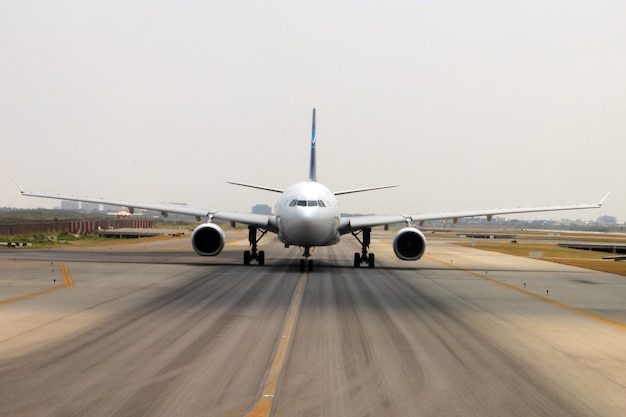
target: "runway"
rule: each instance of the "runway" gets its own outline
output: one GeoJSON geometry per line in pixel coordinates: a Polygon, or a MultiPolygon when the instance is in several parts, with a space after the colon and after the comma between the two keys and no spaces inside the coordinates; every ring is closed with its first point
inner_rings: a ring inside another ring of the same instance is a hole
{"type": "Polygon", "coordinates": [[[0,304],[0,409],[3,416],[105,416],[395,416],[625,416],[626,409],[626,277],[461,247],[440,240],[430,241],[425,258],[415,263],[396,260],[390,245],[391,233],[376,233],[370,249],[377,254],[377,268],[352,268],[352,253],[359,248],[349,237],[336,246],[314,250],[315,268],[312,273],[299,273],[300,251],[266,238],[262,242],[267,266],[241,266],[245,241],[230,242],[219,257],[203,258],[194,254],[188,238],[118,246],[59,250],[0,250],[0,300],[14,300],[0,304]],[[66,267],[74,285],[66,285],[60,267],[66,267]]]}

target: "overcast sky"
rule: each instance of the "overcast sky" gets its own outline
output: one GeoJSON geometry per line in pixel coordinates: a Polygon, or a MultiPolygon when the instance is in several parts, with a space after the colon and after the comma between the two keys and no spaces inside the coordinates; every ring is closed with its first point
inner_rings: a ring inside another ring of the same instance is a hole
{"type": "Polygon", "coordinates": [[[256,203],[274,204],[278,194],[228,185],[229,180],[282,188],[307,178],[312,107],[317,107],[317,179],[334,190],[399,183],[399,188],[339,197],[344,211],[379,214],[596,202],[610,189],[614,191],[603,209],[523,217],[589,219],[608,214],[626,221],[626,3],[622,1],[332,1],[3,1],[0,17],[0,116],[1,154],[0,207],[54,207],[59,202],[20,196],[11,178],[30,190],[148,201],[185,202],[194,207],[247,211],[256,203]]]}

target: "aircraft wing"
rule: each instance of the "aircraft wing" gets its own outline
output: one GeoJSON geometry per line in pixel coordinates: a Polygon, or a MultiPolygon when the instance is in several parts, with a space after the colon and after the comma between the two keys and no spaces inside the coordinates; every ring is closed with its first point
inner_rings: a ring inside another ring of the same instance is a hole
{"type": "Polygon", "coordinates": [[[339,231],[341,235],[366,228],[402,223],[410,223],[410,217],[402,215],[364,215],[362,216],[359,215],[355,216],[348,216],[340,218],[339,231]]]}
{"type": "Polygon", "coordinates": [[[610,193],[609,191],[599,203],[583,204],[530,207],[506,208],[493,209],[471,210],[424,213],[401,215],[389,215],[385,216],[373,215],[342,217],[339,229],[341,234],[359,230],[364,228],[403,223],[409,224],[414,223],[418,223],[423,224],[424,221],[452,219],[455,224],[459,218],[478,217],[485,216],[490,221],[494,215],[556,211],[600,208],[610,193]]]}
{"type": "Polygon", "coordinates": [[[203,218],[207,218],[228,221],[257,226],[272,231],[277,231],[275,216],[269,215],[238,213],[228,212],[208,209],[194,208],[181,205],[162,203],[154,203],[89,197],[81,196],[57,194],[29,191],[25,191],[18,185],[20,192],[23,196],[28,196],[64,200],[86,202],[124,207],[127,207],[132,214],[136,208],[151,210],[159,212],[165,217],[170,213],[180,214],[193,216],[199,221],[203,218]]]}
{"type": "Polygon", "coordinates": [[[219,220],[223,220],[238,223],[254,226],[276,233],[278,232],[278,228],[276,218],[277,216],[271,215],[248,213],[237,213],[220,211],[216,211],[210,215],[211,218],[219,220]]]}
{"type": "Polygon", "coordinates": [[[475,217],[486,216],[488,220],[497,215],[525,213],[573,210],[601,208],[604,202],[610,193],[610,190],[598,203],[582,204],[545,206],[531,207],[503,208],[493,209],[473,210],[457,211],[434,213],[427,213],[413,214],[409,216],[412,222],[423,222],[429,220],[438,220],[451,219],[455,222],[460,218],[475,217]]]}

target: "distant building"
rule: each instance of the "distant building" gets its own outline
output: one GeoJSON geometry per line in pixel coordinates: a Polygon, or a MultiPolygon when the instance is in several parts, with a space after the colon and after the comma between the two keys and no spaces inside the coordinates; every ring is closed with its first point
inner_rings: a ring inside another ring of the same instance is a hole
{"type": "Polygon", "coordinates": [[[81,210],[85,211],[90,212],[100,211],[100,204],[96,203],[85,202],[81,202],[81,210]]]}
{"type": "Polygon", "coordinates": [[[597,220],[598,223],[603,224],[616,224],[617,222],[617,218],[613,216],[604,215],[604,216],[599,217],[597,220]]]}
{"type": "Polygon", "coordinates": [[[64,210],[78,211],[80,208],[80,203],[77,201],[70,201],[64,200],[62,201],[61,202],[61,209],[64,210]]]}
{"type": "Polygon", "coordinates": [[[271,215],[272,211],[271,206],[264,204],[258,204],[252,207],[252,213],[254,214],[258,214],[271,215]]]}

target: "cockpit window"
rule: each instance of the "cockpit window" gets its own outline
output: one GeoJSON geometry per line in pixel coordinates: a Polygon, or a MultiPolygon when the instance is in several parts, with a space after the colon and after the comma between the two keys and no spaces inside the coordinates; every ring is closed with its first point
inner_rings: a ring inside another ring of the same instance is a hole
{"type": "Polygon", "coordinates": [[[295,205],[302,207],[326,207],[325,203],[321,200],[292,200],[289,205],[290,207],[297,206],[295,205]]]}

